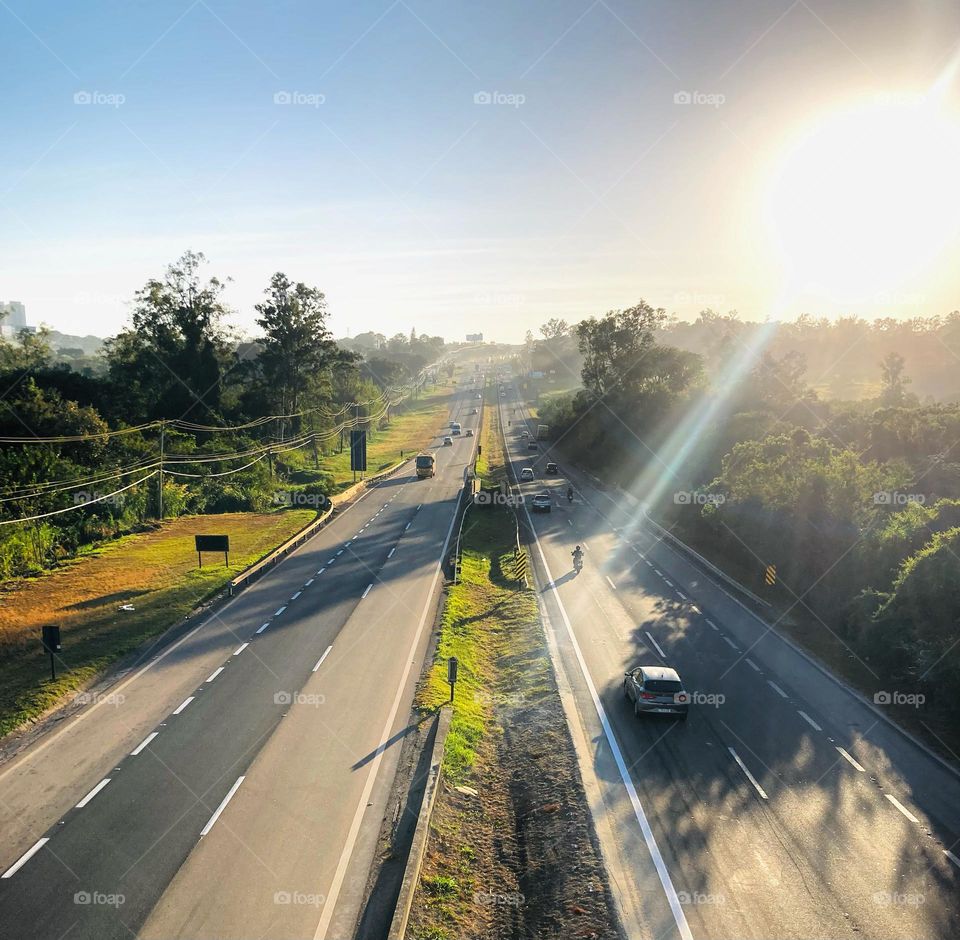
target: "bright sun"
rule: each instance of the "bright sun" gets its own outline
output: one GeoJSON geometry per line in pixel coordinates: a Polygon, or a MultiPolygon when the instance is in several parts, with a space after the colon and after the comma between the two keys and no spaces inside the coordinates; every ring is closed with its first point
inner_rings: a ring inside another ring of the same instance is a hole
{"type": "Polygon", "coordinates": [[[933,98],[915,102],[849,107],[806,130],[787,153],[773,181],[768,202],[770,232],[780,250],[790,293],[816,292],[843,301],[892,289],[934,263],[960,229],[960,129],[933,98]]]}

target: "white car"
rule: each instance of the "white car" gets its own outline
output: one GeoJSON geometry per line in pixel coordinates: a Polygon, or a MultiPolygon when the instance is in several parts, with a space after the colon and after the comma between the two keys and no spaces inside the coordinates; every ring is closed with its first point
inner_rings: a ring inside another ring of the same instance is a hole
{"type": "Polygon", "coordinates": [[[524,467],[520,473],[520,481],[531,481],[535,479],[534,470],[530,467],[524,467]]]}
{"type": "Polygon", "coordinates": [[[442,440],[443,446],[452,446],[453,442],[452,437],[446,435],[442,440]]]}

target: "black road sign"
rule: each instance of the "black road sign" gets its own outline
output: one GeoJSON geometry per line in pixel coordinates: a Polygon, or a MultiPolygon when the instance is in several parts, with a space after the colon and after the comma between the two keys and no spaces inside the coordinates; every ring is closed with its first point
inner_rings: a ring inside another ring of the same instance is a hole
{"type": "Polygon", "coordinates": [[[366,431],[362,429],[352,429],[351,434],[350,448],[351,456],[351,470],[363,472],[367,471],[367,462],[366,431]]]}

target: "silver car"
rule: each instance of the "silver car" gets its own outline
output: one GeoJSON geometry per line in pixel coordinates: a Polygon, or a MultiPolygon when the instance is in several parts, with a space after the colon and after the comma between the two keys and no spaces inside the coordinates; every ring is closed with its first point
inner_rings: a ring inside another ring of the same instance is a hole
{"type": "Polygon", "coordinates": [[[634,714],[638,716],[642,714],[664,714],[673,715],[681,719],[686,719],[689,705],[689,695],[684,689],[678,673],[672,668],[655,665],[638,666],[624,675],[624,693],[627,699],[634,702],[634,714]]]}

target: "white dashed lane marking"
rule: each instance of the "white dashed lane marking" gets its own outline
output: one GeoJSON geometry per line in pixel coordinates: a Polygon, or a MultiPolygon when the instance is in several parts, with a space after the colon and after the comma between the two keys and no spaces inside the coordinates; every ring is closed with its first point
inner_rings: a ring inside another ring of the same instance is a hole
{"type": "Polygon", "coordinates": [[[172,713],[174,715],[178,715],[182,713],[194,700],[195,696],[190,696],[183,701],[172,713]]]}
{"type": "Polygon", "coordinates": [[[843,748],[836,745],[836,749],[841,756],[846,760],[859,772],[865,772],[865,768],[858,762],[843,748]]]}

